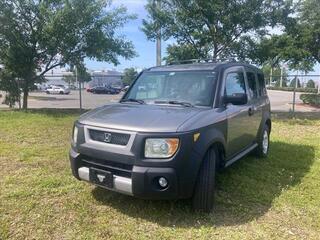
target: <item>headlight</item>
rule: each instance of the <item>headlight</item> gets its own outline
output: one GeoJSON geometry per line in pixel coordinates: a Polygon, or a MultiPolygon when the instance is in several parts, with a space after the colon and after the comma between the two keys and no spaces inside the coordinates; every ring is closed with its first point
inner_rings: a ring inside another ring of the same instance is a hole
{"type": "Polygon", "coordinates": [[[145,157],[148,158],[168,158],[174,155],[176,152],[179,146],[179,139],[177,138],[148,138],[150,139],[146,139],[145,146],[145,157]]]}
{"type": "Polygon", "coordinates": [[[77,143],[78,133],[78,129],[75,125],[73,132],[73,141],[75,145],[77,143]]]}

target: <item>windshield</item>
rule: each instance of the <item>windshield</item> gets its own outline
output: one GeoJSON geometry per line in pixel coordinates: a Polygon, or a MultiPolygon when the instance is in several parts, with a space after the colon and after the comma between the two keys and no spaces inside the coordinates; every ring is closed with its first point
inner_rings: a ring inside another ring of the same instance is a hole
{"type": "Polygon", "coordinates": [[[170,72],[145,72],[138,78],[130,90],[125,96],[124,100],[139,100],[146,103],[151,104],[170,103],[168,104],[182,103],[186,103],[197,106],[210,106],[212,102],[214,84],[216,77],[215,72],[209,71],[174,71],[170,72]]]}

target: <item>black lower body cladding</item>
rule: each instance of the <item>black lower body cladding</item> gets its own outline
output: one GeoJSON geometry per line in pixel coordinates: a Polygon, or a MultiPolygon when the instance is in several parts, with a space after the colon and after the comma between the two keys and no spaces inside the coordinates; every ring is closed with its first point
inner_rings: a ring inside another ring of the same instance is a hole
{"type": "MultiPolygon", "coordinates": [[[[111,173],[114,177],[114,188],[108,189],[135,196],[136,197],[146,199],[175,199],[190,198],[192,195],[201,161],[200,157],[194,150],[193,134],[187,133],[178,135],[180,142],[180,146],[178,152],[170,159],[145,159],[142,147],[144,147],[145,138],[151,136],[144,134],[137,134],[131,150],[132,155],[128,156],[124,154],[117,154],[95,149],[91,151],[80,145],[73,147],[70,151],[70,161],[73,174],[77,179],[90,181],[89,176],[90,169],[100,169],[111,173]],[[164,187],[159,184],[159,178],[164,178],[168,184],[164,187]]],[[[163,135],[153,134],[152,137],[171,137],[167,134],[163,135]]]]}

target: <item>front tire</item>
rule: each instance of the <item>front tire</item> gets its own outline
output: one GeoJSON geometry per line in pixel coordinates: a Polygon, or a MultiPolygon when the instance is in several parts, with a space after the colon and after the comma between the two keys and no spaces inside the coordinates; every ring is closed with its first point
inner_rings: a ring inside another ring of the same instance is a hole
{"type": "Polygon", "coordinates": [[[258,147],[257,147],[255,152],[257,157],[262,158],[266,158],[268,154],[269,150],[270,140],[270,131],[268,125],[265,125],[261,134],[258,140],[258,147]]]}
{"type": "Polygon", "coordinates": [[[216,162],[217,154],[214,148],[209,149],[204,158],[201,166],[199,172],[194,192],[192,201],[193,205],[193,209],[197,211],[210,212],[212,211],[214,203],[215,178],[216,172],[216,162]]]}

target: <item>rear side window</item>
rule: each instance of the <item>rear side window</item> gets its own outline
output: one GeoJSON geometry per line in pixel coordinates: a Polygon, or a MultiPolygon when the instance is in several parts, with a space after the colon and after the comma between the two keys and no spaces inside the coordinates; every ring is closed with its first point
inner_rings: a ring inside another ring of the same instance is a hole
{"type": "Polygon", "coordinates": [[[243,72],[231,72],[233,73],[228,73],[226,79],[226,94],[227,96],[231,96],[236,95],[240,93],[246,93],[245,86],[244,76],[243,72]]]}
{"type": "Polygon", "coordinates": [[[258,96],[258,92],[256,78],[254,73],[252,72],[246,72],[247,76],[249,91],[252,98],[257,98],[258,96]]]}
{"type": "Polygon", "coordinates": [[[266,91],[265,82],[264,75],[260,73],[257,74],[258,78],[259,87],[258,85],[258,87],[259,95],[261,96],[266,95],[266,91]]]}

